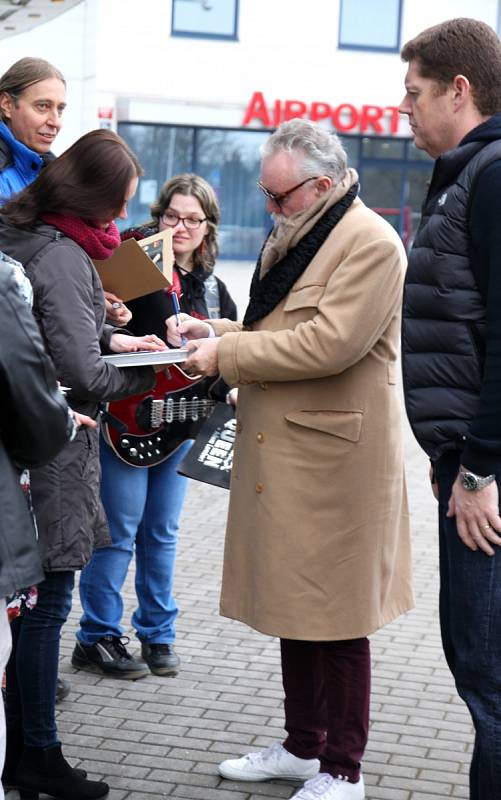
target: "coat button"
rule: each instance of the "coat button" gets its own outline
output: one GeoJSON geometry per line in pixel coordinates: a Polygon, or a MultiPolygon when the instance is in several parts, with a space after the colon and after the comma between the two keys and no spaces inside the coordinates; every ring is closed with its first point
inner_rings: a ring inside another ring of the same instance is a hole
{"type": "Polygon", "coordinates": [[[261,382],[260,381],[259,386],[262,390],[266,390],[268,387],[266,382],[261,382]]]}
{"type": "Polygon", "coordinates": [[[256,483],[255,488],[256,493],[262,493],[264,488],[262,483],[256,483]]]}
{"type": "Polygon", "coordinates": [[[241,433],[243,428],[242,424],[239,420],[236,425],[236,429],[237,433],[241,433]]]}
{"type": "Polygon", "coordinates": [[[257,437],[257,441],[260,443],[264,442],[264,438],[265,438],[263,433],[258,433],[256,439],[257,437]]]}

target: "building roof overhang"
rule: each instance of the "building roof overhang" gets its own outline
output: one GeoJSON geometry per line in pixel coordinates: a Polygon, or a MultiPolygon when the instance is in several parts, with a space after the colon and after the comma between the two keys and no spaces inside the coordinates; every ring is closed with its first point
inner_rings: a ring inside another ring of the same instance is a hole
{"type": "Polygon", "coordinates": [[[53,19],[83,1],[81,0],[0,0],[0,39],[15,35],[29,30],[53,19]]]}

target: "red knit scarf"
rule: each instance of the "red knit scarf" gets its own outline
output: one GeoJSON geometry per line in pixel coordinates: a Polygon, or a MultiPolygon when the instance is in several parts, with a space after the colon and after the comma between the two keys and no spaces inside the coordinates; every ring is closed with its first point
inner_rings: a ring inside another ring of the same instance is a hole
{"type": "Polygon", "coordinates": [[[88,224],[80,218],[54,213],[42,214],[43,221],[53,226],[77,243],[92,259],[104,260],[110,257],[121,242],[119,231],[115,223],[111,222],[105,230],[88,224]]]}

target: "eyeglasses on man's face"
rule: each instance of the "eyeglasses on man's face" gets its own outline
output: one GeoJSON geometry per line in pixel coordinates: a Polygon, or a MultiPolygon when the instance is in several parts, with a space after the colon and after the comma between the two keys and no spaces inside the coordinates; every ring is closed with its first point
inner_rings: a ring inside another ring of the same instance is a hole
{"type": "Polygon", "coordinates": [[[321,176],[313,176],[308,178],[307,178],[290,189],[281,193],[274,193],[264,186],[261,181],[257,181],[257,186],[270,201],[274,202],[280,209],[284,202],[292,193],[310,181],[316,180],[321,176]]]}
{"type": "Polygon", "coordinates": [[[200,228],[201,224],[207,220],[207,218],[202,218],[202,219],[190,216],[182,217],[171,211],[166,211],[161,215],[161,219],[166,226],[171,227],[176,227],[181,222],[187,230],[196,230],[200,228]]]}

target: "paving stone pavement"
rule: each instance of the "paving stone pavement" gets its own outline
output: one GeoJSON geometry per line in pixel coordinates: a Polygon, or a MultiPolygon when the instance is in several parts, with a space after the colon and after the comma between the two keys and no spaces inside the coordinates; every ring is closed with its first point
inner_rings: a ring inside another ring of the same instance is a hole
{"type": "MultiPolygon", "coordinates": [[[[282,692],[277,642],[218,615],[218,601],[228,492],[192,482],[182,520],[175,590],[180,607],[177,647],[183,664],[177,677],[164,678],[151,675],[137,682],[107,679],[71,669],[70,658],[80,611],[77,592],[71,617],[63,632],[61,674],[72,681],[72,694],[58,706],[58,723],[66,755],[76,764],[84,763],[93,777],[103,777],[111,784],[110,800],[158,800],[167,797],[195,800],[256,800],[260,798],[289,798],[297,787],[290,782],[250,783],[224,781],[217,776],[216,765],[222,759],[265,746],[283,735],[282,692]]],[[[437,619],[437,563],[436,508],[426,480],[427,463],[406,427],[406,465],[412,515],[416,608],[372,637],[373,683],[370,739],[363,765],[367,800],[431,800],[468,797],[468,766],[471,754],[472,730],[467,712],[457,696],[442,654],[437,619]]],[[[133,571],[126,582],[124,623],[127,629],[134,604],[133,571]]],[[[130,631],[134,651],[139,646],[130,631]]]]}
{"type": "MultiPolygon", "coordinates": [[[[72,670],[70,659],[80,609],[76,593],[73,611],[63,633],[61,674],[72,681],[72,693],[59,705],[58,721],[65,752],[76,763],[84,763],[93,776],[104,777],[112,787],[109,800],[158,800],[169,796],[194,800],[249,800],[260,797],[289,798],[295,786],[287,782],[256,784],[220,780],[215,767],[219,760],[265,746],[283,735],[282,693],[277,642],[218,615],[218,599],[228,492],[192,482],[182,519],[175,591],[180,605],[177,648],[183,665],[177,677],[164,678],[151,675],[137,682],[108,679],[72,670]]],[[[466,798],[472,732],[467,712],[456,694],[442,655],[437,620],[437,560],[435,506],[425,481],[426,463],[407,432],[407,470],[412,514],[417,608],[372,637],[374,668],[370,741],[363,764],[368,800],[436,800],[440,797],[466,798]]],[[[125,624],[127,628],[134,605],[133,571],[125,589],[125,624]]],[[[131,631],[133,649],[138,648],[131,631]]]]}

